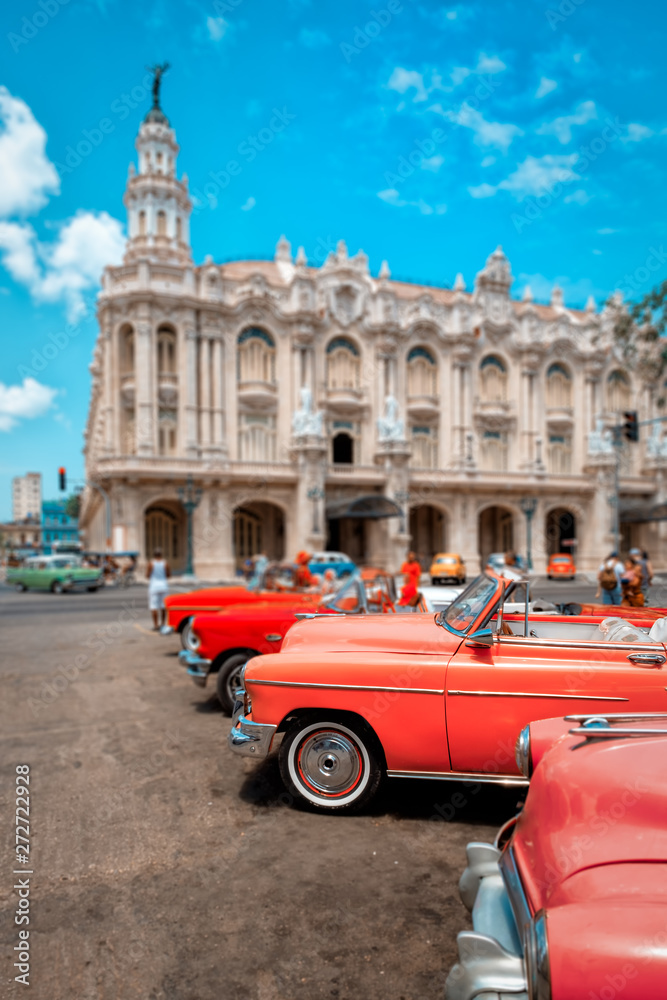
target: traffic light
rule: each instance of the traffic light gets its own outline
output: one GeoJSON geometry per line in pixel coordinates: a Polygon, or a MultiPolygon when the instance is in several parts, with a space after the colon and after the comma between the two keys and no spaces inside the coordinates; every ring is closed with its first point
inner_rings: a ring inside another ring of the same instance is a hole
{"type": "Polygon", "coordinates": [[[626,440],[632,442],[637,442],[639,439],[639,428],[637,411],[625,411],[623,415],[624,416],[623,429],[623,435],[626,440]]]}
{"type": "Polygon", "coordinates": [[[58,470],[59,482],[59,490],[62,492],[66,491],[66,471],[64,467],[60,467],[58,470]]]}

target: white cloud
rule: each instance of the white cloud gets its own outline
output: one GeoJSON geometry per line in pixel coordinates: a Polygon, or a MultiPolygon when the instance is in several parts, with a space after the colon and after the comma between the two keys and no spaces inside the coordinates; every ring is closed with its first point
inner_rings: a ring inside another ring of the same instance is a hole
{"type": "Polygon", "coordinates": [[[619,231],[613,228],[606,227],[604,228],[597,229],[597,233],[601,235],[609,235],[614,234],[619,231]]]}
{"type": "Polygon", "coordinates": [[[209,37],[211,40],[216,42],[221,40],[224,36],[228,28],[228,24],[223,17],[219,16],[216,17],[208,16],[206,21],[206,25],[209,37]]]}
{"type": "Polygon", "coordinates": [[[481,163],[481,167],[486,168],[492,165],[496,162],[496,157],[492,155],[487,155],[482,159],[481,163]]]}
{"type": "Polygon", "coordinates": [[[539,85],[535,94],[535,98],[540,99],[550,93],[557,88],[558,84],[555,80],[542,76],[539,85]]]}
{"type": "Polygon", "coordinates": [[[433,206],[421,199],[417,201],[412,201],[401,198],[397,189],[391,188],[378,192],[378,197],[388,204],[398,208],[408,207],[417,208],[422,215],[443,215],[447,210],[446,204],[438,204],[433,206]]]}
{"type": "Polygon", "coordinates": [[[574,203],[584,205],[591,200],[591,196],[583,189],[578,189],[564,197],[564,203],[574,203]]]}
{"type": "Polygon", "coordinates": [[[51,408],[58,391],[42,384],[33,378],[27,376],[21,384],[7,386],[0,382],[0,431],[8,432],[14,428],[20,419],[32,419],[41,416],[51,408]]]}
{"type": "Polygon", "coordinates": [[[254,196],[249,196],[247,200],[241,207],[241,211],[249,211],[253,209],[256,204],[256,200],[254,196]]]}
{"type": "Polygon", "coordinates": [[[592,253],[595,255],[602,255],[603,252],[601,250],[597,249],[592,249],[592,253]]]}
{"type": "Polygon", "coordinates": [[[413,100],[416,102],[426,100],[428,95],[424,85],[423,74],[413,70],[408,70],[402,67],[395,67],[386,87],[404,95],[407,90],[414,88],[416,92],[413,100]]]}
{"type": "Polygon", "coordinates": [[[568,144],[572,138],[572,130],[573,126],[585,124],[598,117],[595,101],[589,100],[581,103],[573,114],[558,117],[551,122],[545,122],[536,130],[539,135],[555,135],[561,144],[568,144]]]}
{"type": "Polygon", "coordinates": [[[40,242],[31,225],[11,222],[0,223],[0,251],[3,255],[3,263],[15,281],[27,286],[35,300],[47,302],[65,301],[70,321],[75,321],[86,311],[82,293],[96,286],[105,266],[120,264],[124,249],[124,237],[120,223],[105,212],[95,213],[81,211],[62,226],[55,241],[50,244],[40,242]]]}
{"type": "Polygon", "coordinates": [[[523,135],[523,131],[516,125],[509,123],[490,122],[485,119],[481,112],[464,103],[457,112],[445,112],[445,116],[457,124],[470,129],[475,133],[475,143],[481,146],[494,146],[505,152],[516,136],[523,135]]]}
{"type": "Polygon", "coordinates": [[[503,71],[507,68],[505,63],[497,56],[488,56],[486,53],[480,52],[476,66],[472,68],[462,66],[458,66],[454,68],[450,75],[452,81],[455,86],[459,86],[466,79],[472,75],[492,75],[503,71]]]}
{"type": "Polygon", "coordinates": [[[422,160],[420,164],[421,169],[428,170],[437,173],[444,162],[444,156],[435,153],[432,157],[422,160]]]}
{"type": "Polygon", "coordinates": [[[0,216],[23,215],[36,212],[47,203],[49,194],[59,193],[60,184],[57,171],[46,155],[45,150],[47,136],[45,131],[35,119],[28,105],[20,99],[13,96],[4,86],[0,86],[0,176],[2,180],[0,187],[0,216]]]}
{"type": "Polygon", "coordinates": [[[640,142],[654,135],[654,131],[650,128],[644,125],[637,123],[630,123],[627,127],[626,135],[621,137],[622,143],[640,142]]]}
{"type": "Polygon", "coordinates": [[[299,40],[301,44],[308,48],[314,49],[323,47],[330,44],[330,38],[326,33],[318,29],[312,29],[302,28],[299,34],[299,40]]]}
{"type": "Polygon", "coordinates": [[[484,184],[468,189],[472,197],[479,198],[491,197],[501,190],[506,190],[519,201],[529,196],[536,196],[552,191],[556,184],[567,183],[579,178],[572,168],[578,157],[578,153],[567,155],[548,155],[538,158],[529,155],[522,163],[518,164],[516,170],[497,185],[484,184]]]}

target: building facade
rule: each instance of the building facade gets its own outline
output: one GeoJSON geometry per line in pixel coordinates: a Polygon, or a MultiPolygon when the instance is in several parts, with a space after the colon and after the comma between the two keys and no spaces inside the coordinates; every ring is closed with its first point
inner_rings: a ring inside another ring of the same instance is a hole
{"type": "Polygon", "coordinates": [[[39,520],[41,511],[42,497],[42,480],[41,473],[28,473],[24,476],[12,478],[12,518],[14,522],[23,522],[29,519],[39,520]]]}
{"type": "MultiPolygon", "coordinates": [[[[557,287],[548,306],[511,298],[511,266],[500,248],[491,254],[468,291],[459,275],[452,289],[393,281],[386,263],[374,277],[362,251],[351,257],[342,241],[321,267],[310,267],[301,248],[293,257],[289,243],[281,237],[273,259],[193,265],[189,240],[190,203],[186,178],[177,179],[177,138],[161,109],[151,109],[137,137],[138,169],[131,166],[125,195],[129,236],[123,265],[106,269],[98,304],[99,334],[92,365],[93,383],[85,445],[87,479],[99,487],[85,492],[80,519],[89,549],[105,547],[105,493],[111,508],[112,548],[149,554],[159,545],[178,571],[186,554],[186,516],[179,495],[189,476],[202,494],[193,520],[195,571],[206,580],[230,576],[245,558],[263,550],[271,558],[291,557],[298,549],[341,549],[357,560],[396,569],[409,546],[426,562],[437,551],[460,551],[472,574],[491,551],[526,550],[530,506],[533,564],[539,572],[553,551],[572,551],[581,569],[594,569],[612,544],[614,473],[619,460],[621,511],[643,509],[664,500],[667,446],[658,423],[646,441],[615,449],[610,431],[626,409],[637,409],[642,420],[656,415],[657,387],[635,383],[615,353],[610,311],[567,309],[557,287]]],[[[622,523],[623,548],[639,543],[649,549],[658,565],[667,553],[663,522],[622,523]]]]}
{"type": "Polygon", "coordinates": [[[66,501],[62,500],[43,501],[42,508],[42,539],[43,549],[46,554],[55,553],[63,549],[75,550],[79,543],[78,520],[67,515],[66,501]]]}

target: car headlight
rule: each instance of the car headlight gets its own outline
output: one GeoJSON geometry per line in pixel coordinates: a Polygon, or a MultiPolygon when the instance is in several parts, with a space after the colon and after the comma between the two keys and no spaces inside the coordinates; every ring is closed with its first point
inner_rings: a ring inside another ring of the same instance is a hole
{"type": "Polygon", "coordinates": [[[528,988],[528,993],[530,1000],[551,1000],[551,989],[549,955],[547,932],[547,923],[545,911],[541,909],[527,930],[524,950],[525,954],[526,977],[528,988]]]}
{"type": "Polygon", "coordinates": [[[528,724],[521,731],[517,739],[515,746],[515,759],[518,767],[521,772],[526,778],[530,778],[532,774],[530,728],[528,724]]]}

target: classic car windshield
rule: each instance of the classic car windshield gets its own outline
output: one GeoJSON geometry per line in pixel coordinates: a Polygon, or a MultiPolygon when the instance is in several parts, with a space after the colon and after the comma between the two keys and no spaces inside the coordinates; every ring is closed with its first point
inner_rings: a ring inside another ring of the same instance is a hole
{"type": "Polygon", "coordinates": [[[486,575],[481,575],[445,610],[440,613],[437,620],[441,624],[457,632],[465,632],[479,617],[497,591],[498,581],[486,575]]]}
{"type": "Polygon", "coordinates": [[[438,564],[453,565],[457,563],[456,557],[450,556],[446,556],[442,557],[438,557],[435,562],[438,564]]]}

